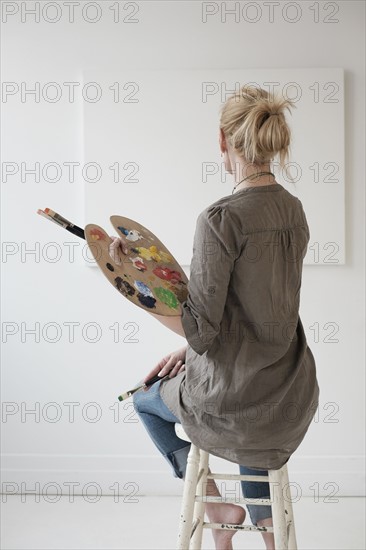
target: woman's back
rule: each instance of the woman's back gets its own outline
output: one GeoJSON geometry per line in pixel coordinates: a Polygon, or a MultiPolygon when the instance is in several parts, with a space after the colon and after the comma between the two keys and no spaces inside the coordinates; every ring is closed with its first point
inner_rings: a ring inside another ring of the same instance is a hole
{"type": "Polygon", "coordinates": [[[194,443],[213,454],[255,469],[280,468],[302,441],[316,410],[319,395],[314,358],[308,346],[299,314],[300,295],[303,261],[309,240],[309,229],[301,202],[278,183],[244,188],[233,195],[223,197],[207,208],[198,217],[193,249],[188,299],[183,304],[182,322],[187,336],[186,370],[160,387],[162,398],[175,415],[181,419],[183,427],[194,443]]]}

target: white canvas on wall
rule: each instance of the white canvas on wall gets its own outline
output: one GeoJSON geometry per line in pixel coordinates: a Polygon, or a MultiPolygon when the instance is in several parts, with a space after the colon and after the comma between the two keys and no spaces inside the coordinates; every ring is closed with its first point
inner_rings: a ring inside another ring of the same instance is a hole
{"type": "Polygon", "coordinates": [[[99,224],[112,236],[114,232],[109,220],[110,215],[120,215],[134,219],[148,228],[161,239],[183,267],[190,265],[196,218],[202,210],[223,196],[230,195],[235,182],[232,176],[225,171],[219,148],[219,121],[220,107],[230,94],[244,84],[253,84],[293,100],[297,106],[285,115],[293,135],[289,168],[294,184],[275,162],[274,171],[277,181],[302,201],[310,229],[310,240],[304,264],[315,265],[340,265],[345,263],[344,98],[344,69],[311,68],[307,69],[155,70],[86,71],[83,75],[83,121],[84,149],[85,223],[99,224]]]}

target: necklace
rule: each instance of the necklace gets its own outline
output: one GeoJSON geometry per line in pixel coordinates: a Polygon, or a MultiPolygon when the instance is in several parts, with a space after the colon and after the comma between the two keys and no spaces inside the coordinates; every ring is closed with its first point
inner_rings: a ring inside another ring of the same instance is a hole
{"type": "Polygon", "coordinates": [[[236,188],[237,188],[239,184],[246,180],[256,179],[257,178],[263,175],[267,175],[265,174],[271,175],[274,177],[276,176],[271,172],[260,172],[256,174],[252,174],[248,176],[235,185],[232,192],[233,195],[236,188]]]}

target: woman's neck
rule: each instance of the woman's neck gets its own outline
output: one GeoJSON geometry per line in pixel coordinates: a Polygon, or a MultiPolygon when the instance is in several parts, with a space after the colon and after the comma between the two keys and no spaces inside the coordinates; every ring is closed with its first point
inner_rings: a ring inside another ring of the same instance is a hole
{"type": "Polygon", "coordinates": [[[253,176],[262,172],[271,172],[269,164],[258,166],[242,164],[237,171],[236,169],[234,176],[235,182],[234,190],[233,194],[234,194],[244,188],[250,187],[261,186],[273,185],[277,183],[275,179],[274,175],[267,173],[268,174],[258,175],[257,179],[253,176]]]}

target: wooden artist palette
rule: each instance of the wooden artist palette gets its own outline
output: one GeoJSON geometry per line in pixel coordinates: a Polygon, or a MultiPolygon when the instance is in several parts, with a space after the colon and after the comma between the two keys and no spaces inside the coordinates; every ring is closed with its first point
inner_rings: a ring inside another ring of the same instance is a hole
{"type": "Polygon", "coordinates": [[[96,262],[104,274],[114,287],[126,298],[138,306],[150,312],[166,316],[176,316],[181,314],[181,303],[186,300],[188,293],[187,285],[188,279],[183,270],[173,256],[160,240],[149,230],[134,220],[116,215],[109,218],[118,236],[122,236],[127,244],[128,254],[120,254],[122,262],[119,266],[109,254],[109,247],[113,240],[100,226],[93,224],[85,225],[85,238],[96,262]]]}

